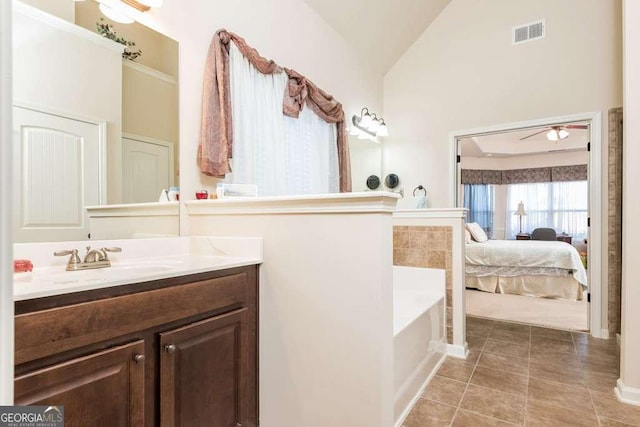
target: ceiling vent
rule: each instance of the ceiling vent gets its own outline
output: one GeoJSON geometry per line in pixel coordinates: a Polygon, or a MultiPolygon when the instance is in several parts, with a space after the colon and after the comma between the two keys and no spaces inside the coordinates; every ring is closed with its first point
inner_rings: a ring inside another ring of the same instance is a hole
{"type": "Polygon", "coordinates": [[[527,42],[541,39],[545,37],[545,20],[541,20],[536,22],[524,25],[513,27],[512,32],[512,44],[515,45],[527,42]]]}

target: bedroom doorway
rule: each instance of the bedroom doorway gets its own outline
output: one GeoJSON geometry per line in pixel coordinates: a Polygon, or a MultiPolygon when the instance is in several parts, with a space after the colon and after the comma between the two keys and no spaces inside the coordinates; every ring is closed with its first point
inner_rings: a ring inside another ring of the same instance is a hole
{"type": "Polygon", "coordinates": [[[465,298],[466,311],[469,315],[576,331],[590,331],[594,337],[608,336],[608,331],[602,329],[601,308],[605,303],[601,290],[601,248],[600,244],[601,192],[601,119],[599,113],[587,113],[455,132],[451,133],[454,167],[454,198],[457,207],[471,207],[470,222],[475,222],[490,240],[488,245],[469,243],[465,298]],[[506,255],[511,264],[501,258],[487,259],[506,255]]]}

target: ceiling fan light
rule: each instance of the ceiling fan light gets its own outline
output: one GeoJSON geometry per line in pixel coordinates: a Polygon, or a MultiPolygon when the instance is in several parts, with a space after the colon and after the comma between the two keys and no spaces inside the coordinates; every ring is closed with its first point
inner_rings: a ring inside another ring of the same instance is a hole
{"type": "Polygon", "coordinates": [[[557,130],[553,129],[546,134],[547,139],[551,141],[556,141],[560,138],[559,137],[557,130]]]}
{"type": "Polygon", "coordinates": [[[379,127],[377,131],[377,136],[380,136],[385,137],[389,135],[388,130],[388,129],[385,123],[383,122],[379,127]]]}
{"type": "Polygon", "coordinates": [[[560,129],[558,132],[558,136],[560,140],[564,139],[568,137],[570,133],[566,130],[564,129],[560,129]]]}

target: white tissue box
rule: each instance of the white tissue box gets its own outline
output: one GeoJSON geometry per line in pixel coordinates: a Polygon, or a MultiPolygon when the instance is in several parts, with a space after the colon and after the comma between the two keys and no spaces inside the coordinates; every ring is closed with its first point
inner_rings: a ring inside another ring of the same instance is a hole
{"type": "Polygon", "coordinates": [[[222,184],[218,190],[218,198],[257,198],[257,185],[249,184],[222,184]]]}

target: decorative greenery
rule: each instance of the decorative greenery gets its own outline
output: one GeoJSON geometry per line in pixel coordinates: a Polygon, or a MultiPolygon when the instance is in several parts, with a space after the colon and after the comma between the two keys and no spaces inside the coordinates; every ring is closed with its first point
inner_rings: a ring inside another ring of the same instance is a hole
{"type": "Polygon", "coordinates": [[[107,38],[121,44],[125,46],[125,49],[122,55],[124,59],[132,60],[132,61],[142,55],[142,49],[133,50],[129,48],[135,48],[135,42],[129,41],[122,37],[118,36],[113,27],[109,24],[102,18],[100,18],[100,22],[96,22],[96,28],[98,33],[107,38]]]}

